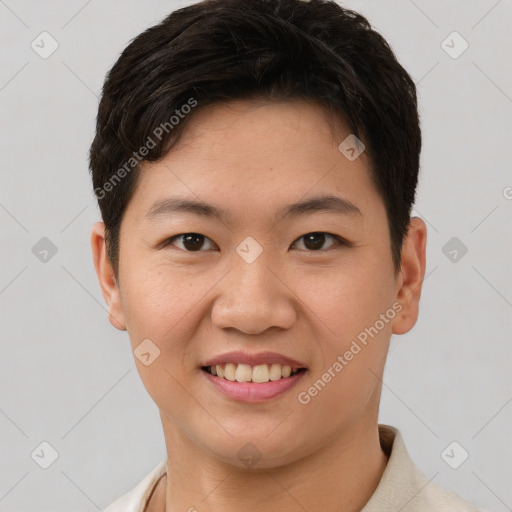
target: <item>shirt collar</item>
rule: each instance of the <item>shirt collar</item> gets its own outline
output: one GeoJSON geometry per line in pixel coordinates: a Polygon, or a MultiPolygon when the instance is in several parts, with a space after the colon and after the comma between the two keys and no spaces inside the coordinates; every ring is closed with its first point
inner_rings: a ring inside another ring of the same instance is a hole
{"type": "Polygon", "coordinates": [[[406,510],[415,510],[413,507],[421,492],[430,482],[415,466],[408,453],[400,432],[394,427],[386,425],[379,425],[379,437],[383,451],[388,455],[388,462],[380,481],[374,493],[361,512],[380,512],[384,510],[406,510]]]}

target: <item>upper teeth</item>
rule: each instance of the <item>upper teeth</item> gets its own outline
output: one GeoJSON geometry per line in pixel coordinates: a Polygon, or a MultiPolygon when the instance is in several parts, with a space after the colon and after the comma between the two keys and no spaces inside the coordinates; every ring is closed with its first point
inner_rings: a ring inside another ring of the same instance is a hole
{"type": "Polygon", "coordinates": [[[253,366],[246,364],[240,364],[229,363],[222,365],[215,365],[209,367],[211,373],[219,377],[232,381],[265,383],[265,382],[278,380],[281,378],[286,378],[298,372],[297,368],[292,369],[290,366],[278,364],[264,364],[253,366]]]}

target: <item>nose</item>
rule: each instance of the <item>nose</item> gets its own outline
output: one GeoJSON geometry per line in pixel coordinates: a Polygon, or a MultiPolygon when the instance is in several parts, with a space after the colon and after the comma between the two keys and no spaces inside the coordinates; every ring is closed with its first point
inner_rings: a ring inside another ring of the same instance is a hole
{"type": "Polygon", "coordinates": [[[212,309],[212,321],[216,327],[226,329],[233,328],[243,333],[256,335],[264,332],[271,327],[286,329],[290,329],[296,320],[295,296],[291,286],[280,272],[268,266],[267,260],[264,253],[251,263],[247,263],[242,259],[235,260],[234,267],[218,285],[219,293],[212,309]]]}

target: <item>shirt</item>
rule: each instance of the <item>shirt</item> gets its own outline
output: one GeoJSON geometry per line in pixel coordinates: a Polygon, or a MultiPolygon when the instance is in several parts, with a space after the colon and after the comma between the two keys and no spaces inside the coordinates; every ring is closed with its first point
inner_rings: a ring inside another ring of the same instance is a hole
{"type": "MultiPolygon", "coordinates": [[[[402,436],[396,428],[385,425],[379,425],[379,433],[382,448],[388,456],[388,462],[377,488],[361,512],[389,512],[393,511],[410,512],[481,512],[473,505],[452,492],[445,489],[430,481],[420,472],[411,459],[406,449],[402,436]]],[[[106,508],[103,512],[144,512],[152,492],[160,478],[167,473],[167,458],[156,465],[138,485],[106,508]]]]}

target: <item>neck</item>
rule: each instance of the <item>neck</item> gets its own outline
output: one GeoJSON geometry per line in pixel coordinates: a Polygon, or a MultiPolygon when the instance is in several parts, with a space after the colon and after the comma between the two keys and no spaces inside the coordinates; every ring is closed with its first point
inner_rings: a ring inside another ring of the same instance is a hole
{"type": "Polygon", "coordinates": [[[282,466],[265,469],[246,469],[224,462],[200,449],[162,417],[169,463],[168,472],[162,486],[161,502],[166,504],[165,511],[211,512],[221,510],[228,512],[246,509],[249,502],[253,512],[276,512],[284,510],[321,510],[325,512],[360,511],[374,493],[387,463],[387,458],[381,449],[376,422],[363,429],[359,425],[344,433],[343,438],[335,438],[310,455],[282,466]]]}

